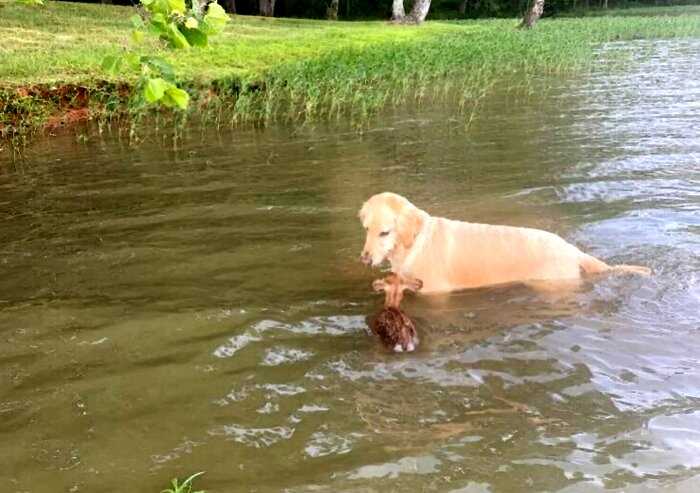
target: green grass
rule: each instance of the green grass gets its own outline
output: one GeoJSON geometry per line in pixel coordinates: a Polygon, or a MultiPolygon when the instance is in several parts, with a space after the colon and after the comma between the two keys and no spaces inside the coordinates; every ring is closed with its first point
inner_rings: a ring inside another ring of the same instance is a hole
{"type": "MultiPolygon", "coordinates": [[[[444,36],[468,44],[504,40],[509,46],[512,42],[547,43],[542,49],[557,47],[558,41],[569,37],[575,42],[605,41],[612,38],[661,37],[696,35],[700,32],[700,6],[649,8],[655,14],[650,18],[645,9],[610,10],[611,18],[622,15],[631,19],[605,18],[585,19],[543,20],[533,33],[521,33],[514,30],[517,20],[487,20],[448,22],[429,22],[418,28],[396,26],[383,22],[328,22],[324,21],[249,17],[236,16],[224,34],[213,40],[211,48],[178,53],[178,66],[183,79],[204,84],[219,79],[260,79],[273,68],[283,63],[320,59],[329,54],[351,50],[360,51],[369,48],[385,48],[390,52],[399,45],[427,42],[440,44],[444,36]]],[[[100,61],[105,55],[117,53],[127,45],[130,31],[128,18],[134,13],[133,8],[93,4],[80,4],[48,1],[44,8],[7,4],[0,11],[0,58],[0,85],[48,83],[78,83],[107,78],[100,68],[100,61]]],[[[492,50],[496,47],[489,44],[481,50],[492,50]]],[[[440,58],[450,58],[445,52],[440,58]]]]}
{"type": "MultiPolygon", "coordinates": [[[[115,6],[58,2],[48,2],[45,8],[6,5],[0,17],[0,55],[3,59],[0,69],[0,83],[4,85],[46,83],[79,83],[107,77],[100,68],[100,61],[105,55],[117,53],[128,45],[130,30],[129,17],[135,13],[132,8],[115,6]]],[[[333,23],[322,21],[238,16],[233,19],[225,33],[213,39],[210,48],[177,52],[179,72],[184,79],[198,83],[207,83],[217,79],[245,78],[258,78],[282,61],[287,62],[314,59],[336,50],[353,49],[361,50],[367,47],[413,41],[440,33],[455,31],[454,27],[437,24],[429,24],[420,29],[408,29],[379,22],[333,23]]],[[[151,47],[157,48],[155,41],[151,47]]]]}
{"type": "MultiPolygon", "coordinates": [[[[194,108],[211,107],[239,122],[282,118],[296,120],[326,118],[350,113],[360,118],[385,105],[442,94],[458,94],[458,103],[466,105],[494,84],[524,85],[535,75],[574,70],[591,61],[594,44],[614,40],[700,36],[700,13],[696,7],[672,7],[673,15],[663,15],[664,9],[655,8],[656,15],[621,15],[542,20],[533,31],[516,30],[517,19],[429,22],[421,26],[398,26],[383,22],[333,22],[309,20],[235,17],[223,34],[214,38],[209,48],[172,52],[162,50],[154,40],[147,49],[160,50],[175,66],[179,76],[193,96],[194,108]]],[[[9,5],[0,8],[0,110],[25,115],[30,127],[56,110],[56,98],[44,97],[18,98],[17,88],[38,85],[78,84],[90,89],[98,112],[124,97],[109,94],[117,84],[134,80],[127,74],[120,79],[109,76],[99,68],[103,56],[117,53],[128,45],[130,7],[50,2],[44,8],[9,5]]],[[[4,118],[6,128],[17,125],[17,119],[4,118]]]]}

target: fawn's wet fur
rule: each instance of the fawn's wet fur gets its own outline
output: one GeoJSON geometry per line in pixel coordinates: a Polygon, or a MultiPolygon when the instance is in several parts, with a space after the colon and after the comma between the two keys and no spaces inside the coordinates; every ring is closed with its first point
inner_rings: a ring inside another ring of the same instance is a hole
{"type": "Polygon", "coordinates": [[[414,351],[418,343],[417,333],[413,321],[399,308],[405,291],[409,290],[415,292],[421,288],[422,284],[421,280],[413,280],[402,278],[396,274],[392,273],[382,279],[378,279],[373,282],[374,291],[384,291],[385,295],[384,309],[372,320],[370,325],[372,332],[378,336],[384,345],[396,352],[409,351],[414,351]]]}

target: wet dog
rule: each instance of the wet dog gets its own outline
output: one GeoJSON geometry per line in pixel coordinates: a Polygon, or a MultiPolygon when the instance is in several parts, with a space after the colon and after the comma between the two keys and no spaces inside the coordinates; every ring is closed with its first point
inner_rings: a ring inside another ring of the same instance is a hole
{"type": "Polygon", "coordinates": [[[444,292],[462,289],[517,282],[569,280],[576,280],[588,275],[609,272],[626,272],[649,275],[650,269],[640,266],[617,265],[613,266],[585,253],[555,234],[538,229],[470,223],[432,216],[418,208],[402,196],[391,193],[382,193],[373,196],[363,205],[359,215],[366,232],[366,239],[361,258],[364,263],[376,266],[389,259],[392,272],[411,278],[420,278],[423,283],[422,293],[444,292]]]}

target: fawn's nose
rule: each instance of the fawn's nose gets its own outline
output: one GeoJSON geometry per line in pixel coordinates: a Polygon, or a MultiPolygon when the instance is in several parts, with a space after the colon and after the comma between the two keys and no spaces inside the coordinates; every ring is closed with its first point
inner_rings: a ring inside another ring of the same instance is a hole
{"type": "Polygon", "coordinates": [[[371,262],[371,257],[368,251],[363,251],[360,257],[361,261],[366,265],[369,265],[371,262]]]}

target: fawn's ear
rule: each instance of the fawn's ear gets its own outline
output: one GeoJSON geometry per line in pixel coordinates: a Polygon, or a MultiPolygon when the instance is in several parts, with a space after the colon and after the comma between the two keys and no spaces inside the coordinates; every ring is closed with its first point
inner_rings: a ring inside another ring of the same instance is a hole
{"type": "Polygon", "coordinates": [[[384,291],[386,288],[386,284],[384,280],[385,279],[377,279],[373,281],[372,286],[374,290],[375,291],[379,292],[380,291],[384,291]]]}
{"type": "Polygon", "coordinates": [[[418,279],[412,279],[408,280],[404,280],[403,285],[405,290],[410,290],[408,291],[416,292],[420,290],[422,288],[423,284],[422,280],[418,279]]]}

